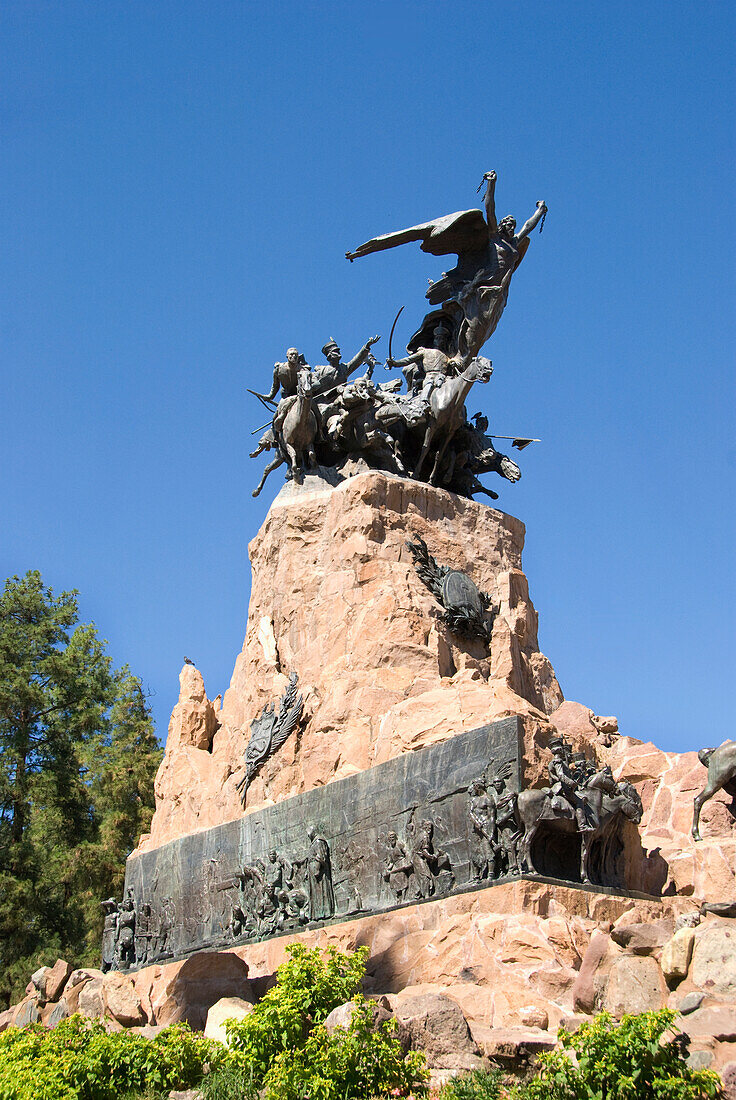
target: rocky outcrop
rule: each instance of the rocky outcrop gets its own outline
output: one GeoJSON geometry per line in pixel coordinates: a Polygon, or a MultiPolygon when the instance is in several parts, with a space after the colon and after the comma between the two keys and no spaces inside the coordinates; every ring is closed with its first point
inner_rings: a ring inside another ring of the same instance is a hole
{"type": "Polygon", "coordinates": [[[150,1022],[166,1025],[186,1021],[191,1027],[201,1030],[205,1028],[208,1013],[212,1006],[224,997],[235,997],[247,1001],[252,1001],[247,964],[233,952],[201,952],[185,961],[143,969],[132,976],[136,991],[146,1011],[150,1022]]]}
{"type": "MultiPolygon", "coordinates": [[[[736,933],[736,920],[707,914],[701,920],[689,899],[672,897],[659,901],[629,898],[576,888],[523,880],[304,932],[297,938],[306,945],[351,950],[365,943],[370,949],[366,988],[378,1019],[395,1017],[404,1046],[425,1050],[437,1083],[446,1075],[472,1068],[488,1059],[522,1073],[540,1051],[554,1047],[558,1026],[572,1028],[603,1007],[617,1016],[668,1006],[683,1014],[679,1026],[689,1038],[692,1064],[721,1071],[736,1059],[736,984],[731,943],[736,933]]],[[[73,1011],[106,1018],[108,1028],[132,1027],[142,1034],[155,1035],[164,1026],[182,1019],[220,1039],[225,1018],[246,1016],[254,1004],[253,981],[263,989],[285,957],[285,948],[296,935],[216,952],[202,953],[185,961],[147,968],[128,975],[75,971],[57,1001],[41,1006],[38,989],[0,1017],[0,1029],[41,1021],[50,1028],[73,1011]]],[[[338,1008],[327,1021],[330,1027],[349,1024],[351,1004],[338,1008]]]]}
{"type": "Polygon", "coordinates": [[[319,493],[293,490],[276,500],[251,546],[252,586],[245,642],[220,708],[208,700],[199,671],[188,665],[181,671],[181,695],[172,715],[165,756],[156,781],[157,806],[149,837],[142,838],[138,851],[239,816],[242,812],[237,791],[250,724],[263,706],[281,696],[290,672],[298,672],[307,721],[300,736],[292,735],[256,776],[248,792],[248,810],[331,781],[501,717],[519,713],[529,721],[531,745],[538,730],[549,730],[547,715],[559,708],[563,697],[551,666],[537,646],[537,618],[520,564],[525,529],[518,520],[488,507],[409,480],[367,472],[319,493]],[[439,562],[465,571],[499,606],[489,654],[480,641],[453,636],[439,618],[439,606],[416,573],[405,539],[422,536],[439,562]]]}
{"type": "Polygon", "coordinates": [[[63,990],[72,972],[72,968],[64,959],[58,959],[53,967],[47,969],[44,978],[42,992],[46,1001],[58,1001],[63,990]]]}
{"type": "MultiPolygon", "coordinates": [[[[352,950],[361,945],[370,947],[366,991],[370,996],[439,994],[452,998],[471,1022],[495,1028],[518,1026],[522,1017],[546,1016],[548,1028],[553,1030],[574,1012],[573,989],[594,933],[619,922],[646,924],[655,919],[669,918],[672,924],[679,913],[691,910],[691,901],[674,898],[659,902],[632,899],[582,889],[529,881],[503,883],[479,892],[453,896],[384,913],[231,949],[246,962],[251,983],[270,977],[285,958],[285,946],[296,939],[307,945],[352,950]]],[[[606,936],[612,955],[598,975],[598,986],[590,1011],[600,1009],[606,988],[600,974],[607,973],[613,959],[628,954],[606,936]]]]}
{"type": "Polygon", "coordinates": [[[171,746],[171,751],[178,751],[190,748],[209,751],[212,745],[212,739],[219,725],[215,705],[207,698],[201,673],[191,664],[185,663],[180,674],[180,693],[179,700],[172,713],[168,729],[167,746],[171,746]]]}
{"type": "Polygon", "coordinates": [[[464,1015],[456,1001],[441,993],[413,993],[404,991],[387,998],[393,1015],[412,1048],[425,1052],[431,1067],[437,1069],[469,1070],[481,1065],[480,1053],[464,1015]]]}
{"type": "Polygon", "coordinates": [[[620,1018],[625,1014],[637,1014],[650,1011],[656,1011],[665,1006],[667,989],[663,974],[655,959],[636,955],[623,954],[613,962],[609,972],[601,1005],[616,1018],[620,1018]]]}
{"type": "Polygon", "coordinates": [[[103,1001],[106,1015],[116,1020],[126,1027],[144,1024],[148,1021],[143,1009],[141,999],[137,992],[134,984],[129,977],[119,973],[112,972],[106,976],[102,986],[103,1001]]]}
{"type": "Polygon", "coordinates": [[[204,1033],[207,1038],[214,1039],[227,1045],[228,1041],[225,1023],[229,1020],[240,1020],[246,1017],[253,1009],[253,1003],[245,1000],[241,997],[221,997],[208,1009],[204,1033]]]}
{"type": "Polygon", "coordinates": [[[642,799],[644,814],[638,830],[641,844],[641,857],[632,869],[629,887],[649,894],[678,894],[706,901],[732,901],[736,896],[736,817],[730,810],[731,798],[721,791],[703,807],[701,818],[702,841],[694,842],[691,832],[694,796],[704,788],[707,772],[694,753],[666,753],[651,743],[643,743],[628,737],[619,737],[609,749],[599,749],[599,756],[610,764],[617,779],[627,780],[635,785],[642,799]]]}

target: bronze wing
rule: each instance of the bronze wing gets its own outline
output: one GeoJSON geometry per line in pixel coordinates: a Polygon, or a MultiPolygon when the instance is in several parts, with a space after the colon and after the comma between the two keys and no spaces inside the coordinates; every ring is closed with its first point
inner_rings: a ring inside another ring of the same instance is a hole
{"type": "Polygon", "coordinates": [[[281,746],[298,724],[302,715],[304,702],[303,697],[297,690],[298,678],[297,673],[292,673],[285,693],[280,703],[278,720],[272,738],[269,755],[273,755],[281,746]]]}
{"type": "Polygon", "coordinates": [[[480,251],[488,245],[489,230],[482,211],[475,209],[451,214],[432,221],[376,237],[359,246],[355,251],[346,253],[346,257],[350,260],[415,241],[420,241],[422,250],[435,256],[480,251]]]}
{"type": "Polygon", "coordinates": [[[410,551],[412,555],[416,572],[419,577],[439,602],[442,602],[443,588],[443,582],[450,569],[446,566],[440,566],[430,553],[426,543],[421,537],[417,536],[416,541],[406,540],[405,544],[410,551]]]}

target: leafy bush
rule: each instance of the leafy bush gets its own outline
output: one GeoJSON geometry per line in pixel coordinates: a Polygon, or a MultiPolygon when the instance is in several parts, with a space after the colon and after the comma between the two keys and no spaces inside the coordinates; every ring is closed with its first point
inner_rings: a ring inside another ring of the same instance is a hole
{"type": "Polygon", "coordinates": [[[10,1028],[0,1035],[0,1100],[118,1100],[121,1094],[132,1090],[161,1092],[192,1087],[200,1083],[206,1062],[216,1067],[228,1054],[223,1046],[192,1032],[186,1024],[178,1024],[164,1030],[152,1040],[131,1032],[107,1033],[102,1021],[75,1016],[63,1021],[53,1031],[36,1024],[24,1029],[10,1028]]]}
{"type": "Polygon", "coordinates": [[[427,1096],[426,1083],[428,1076],[424,1055],[414,1051],[405,1056],[396,1034],[396,1026],[393,1020],[374,1025],[371,1005],[358,996],[348,1028],[338,1026],[330,1033],[321,1023],[313,1028],[303,1047],[280,1052],[265,1078],[265,1100],[302,1100],[306,1096],[313,1100],[368,1100],[373,1097],[390,1096],[427,1096]]]}
{"type": "Polygon", "coordinates": [[[671,1039],[664,1039],[665,1033],[672,1030],[676,1015],[672,1010],[663,1009],[659,1011],[625,1016],[617,1026],[608,1013],[601,1013],[593,1021],[584,1023],[573,1035],[561,1030],[559,1036],[561,1047],[539,1056],[541,1070],[538,1077],[513,1094],[525,1100],[701,1100],[718,1095],[720,1083],[717,1075],[710,1071],[694,1071],[687,1065],[682,1046],[673,1032],[671,1039]]]}
{"type": "Polygon", "coordinates": [[[352,999],[360,988],[369,950],[363,947],[350,956],[330,947],[324,956],[316,949],[309,949],[301,944],[292,944],[286,948],[289,958],[278,968],[276,985],[256,1004],[252,1012],[241,1020],[227,1022],[226,1029],[229,1045],[237,1064],[250,1073],[255,1087],[260,1088],[273,1062],[281,1052],[292,1051],[303,1047],[313,1026],[322,1022],[334,1008],[352,999]]]}
{"type": "Polygon", "coordinates": [[[139,1100],[167,1096],[170,1090],[200,1086],[207,1100],[253,1100],[260,1094],[270,1100],[366,1100],[384,1095],[426,1097],[425,1056],[414,1052],[405,1057],[392,1021],[374,1028],[372,1007],[358,994],[364,972],[367,948],[348,956],[330,948],[324,956],[317,950],[294,944],[287,948],[288,958],[277,972],[277,983],[243,1020],[228,1020],[226,1027],[231,1049],[191,1032],[187,1025],[174,1025],[151,1040],[130,1032],[107,1033],[102,1021],[73,1016],[50,1032],[40,1025],[0,1033],[0,1100],[139,1100]],[[332,1009],[352,999],[356,1006],[349,1026],[329,1033],[322,1024],[332,1009]]]}
{"type": "Polygon", "coordinates": [[[450,1082],[440,1091],[440,1100],[499,1100],[503,1096],[502,1089],[502,1075],[500,1070],[487,1071],[482,1068],[457,1077],[450,1082]]]}

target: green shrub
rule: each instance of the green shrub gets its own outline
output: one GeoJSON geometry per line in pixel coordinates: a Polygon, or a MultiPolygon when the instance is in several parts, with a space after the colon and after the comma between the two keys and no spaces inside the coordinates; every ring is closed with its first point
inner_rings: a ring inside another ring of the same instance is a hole
{"type": "Polygon", "coordinates": [[[428,1075],[424,1056],[414,1051],[405,1056],[396,1034],[396,1026],[393,1020],[374,1026],[372,1006],[359,996],[348,1027],[336,1027],[331,1033],[321,1024],[315,1025],[302,1047],[280,1052],[265,1078],[265,1100],[347,1100],[369,1100],[374,1097],[426,1096],[428,1075]]]}
{"type": "Polygon", "coordinates": [[[73,1016],[51,1031],[37,1025],[0,1034],[0,1100],[140,1100],[168,1096],[169,1090],[201,1087],[207,1100],[255,1100],[261,1091],[267,1100],[362,1100],[384,1096],[426,1096],[425,1056],[414,1052],[405,1057],[391,1021],[374,1028],[372,1008],[359,994],[368,949],[347,955],[330,948],[325,955],[296,944],[287,948],[288,958],[277,972],[277,983],[243,1020],[229,1020],[226,1027],[231,1049],[192,1032],[186,1025],[174,1025],[151,1040],[130,1032],[107,1033],[102,1021],[73,1016]],[[350,1025],[328,1034],[322,1023],[333,1008],[350,1000],[357,1002],[350,1025]]]}
{"type": "Polygon", "coordinates": [[[350,956],[330,947],[324,956],[316,949],[309,949],[300,943],[287,946],[288,960],[278,968],[277,983],[255,1006],[252,1012],[242,1019],[225,1023],[228,1041],[236,1062],[252,1075],[255,1088],[260,1088],[272,1063],[282,1051],[292,1051],[303,1047],[313,1026],[322,1022],[334,1008],[352,999],[360,988],[368,952],[368,948],[361,948],[350,956]]]}
{"type": "Polygon", "coordinates": [[[502,1096],[502,1075],[500,1070],[487,1071],[482,1068],[457,1077],[447,1084],[440,1092],[440,1100],[499,1100],[502,1096]]]}
{"type": "Polygon", "coordinates": [[[191,1031],[186,1024],[178,1024],[166,1029],[151,1041],[131,1032],[107,1033],[102,1022],[74,1015],[50,1031],[38,1024],[22,1029],[10,1028],[0,1035],[0,1100],[119,1100],[120,1095],[130,1091],[167,1092],[172,1089],[185,1089],[200,1084],[206,1062],[216,1067],[228,1056],[223,1046],[191,1031]]]}
{"type": "Polygon", "coordinates": [[[719,1095],[719,1077],[711,1071],[694,1071],[687,1065],[681,1044],[674,1034],[665,1040],[665,1033],[672,1030],[677,1014],[664,1008],[659,1011],[625,1016],[617,1026],[608,1013],[602,1013],[592,1021],[584,1023],[573,1035],[561,1030],[559,1034],[561,1047],[539,1056],[541,1069],[538,1077],[513,1094],[524,1100],[701,1100],[719,1095]]]}

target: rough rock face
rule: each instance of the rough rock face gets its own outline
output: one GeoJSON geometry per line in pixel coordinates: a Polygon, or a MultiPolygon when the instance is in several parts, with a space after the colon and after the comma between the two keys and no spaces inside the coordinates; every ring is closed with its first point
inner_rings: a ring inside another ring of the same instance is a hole
{"type": "Polygon", "coordinates": [[[247,965],[234,952],[201,952],[184,961],[144,969],[130,976],[143,1009],[150,1022],[166,1025],[184,1021],[194,1028],[204,1029],[209,1009],[223,997],[235,997],[252,1002],[247,965]]]}
{"type": "Polygon", "coordinates": [[[470,1069],[480,1062],[478,1048],[473,1038],[463,1013],[455,1001],[443,994],[431,993],[414,994],[410,993],[392,994],[388,999],[392,1011],[401,1028],[407,1035],[413,1048],[425,1051],[433,1067],[447,1069],[470,1069]]]}
{"type": "Polygon", "coordinates": [[[256,776],[248,792],[248,810],[331,781],[501,717],[517,713],[529,719],[530,743],[563,698],[551,666],[537,646],[537,617],[520,564],[525,529],[519,521],[489,507],[413,481],[368,472],[330,489],[287,493],[276,500],[250,548],[253,579],[246,638],[221,708],[207,699],[200,673],[188,664],[181,672],[181,695],[172,715],[165,757],[156,781],[157,807],[149,837],[142,838],[138,851],[236,817],[242,812],[237,791],[250,724],[264,704],[281,696],[291,671],[298,672],[307,721],[301,734],[292,736],[256,776]],[[438,617],[439,605],[416,573],[405,539],[422,536],[439,562],[466,571],[499,605],[489,656],[478,639],[464,641],[450,634],[438,617]]]}
{"type": "Polygon", "coordinates": [[[599,753],[611,766],[616,778],[630,781],[637,787],[644,806],[644,814],[639,829],[643,855],[634,868],[629,887],[649,894],[676,893],[710,901],[732,901],[736,895],[736,819],[729,808],[732,799],[722,791],[703,807],[701,818],[702,841],[695,842],[690,835],[694,796],[704,787],[707,773],[694,752],[680,754],[663,752],[651,743],[642,743],[627,737],[619,737],[610,749],[599,753]]]}
{"type": "Polygon", "coordinates": [[[613,964],[606,985],[602,1006],[618,1019],[626,1013],[636,1014],[649,1011],[655,1011],[663,1007],[666,1001],[667,991],[663,975],[657,963],[653,958],[635,955],[621,955],[613,964]]]}
{"type": "Polygon", "coordinates": [[[167,743],[174,750],[185,750],[189,747],[199,750],[210,750],[213,736],[218,726],[218,721],[214,704],[207,699],[202,675],[193,665],[184,664],[180,676],[180,698],[172,713],[169,725],[167,743]]]}
{"type": "Polygon", "coordinates": [[[119,973],[113,972],[105,976],[103,984],[103,1001],[108,1015],[126,1026],[131,1026],[146,1023],[146,1016],[142,1008],[141,1000],[132,981],[126,976],[119,973]]]}
{"type": "MultiPolygon", "coordinates": [[[[377,915],[231,949],[247,963],[250,981],[271,975],[285,959],[285,946],[294,940],[323,948],[332,945],[346,951],[365,944],[370,948],[366,989],[369,994],[442,994],[455,1000],[470,1021],[496,1028],[517,1026],[522,1016],[534,1011],[546,1015],[551,1028],[573,1012],[573,991],[583,957],[596,930],[619,921],[646,923],[658,918],[671,918],[693,907],[688,899],[669,898],[660,902],[639,900],[527,880],[496,885],[480,892],[454,896],[377,915]]],[[[624,950],[612,944],[612,958],[629,957],[624,950]]],[[[593,1007],[600,1008],[605,990],[605,982],[593,1007]]]]}
{"type": "Polygon", "coordinates": [[[58,959],[52,968],[48,968],[44,976],[42,991],[44,997],[46,1001],[57,1001],[72,971],[72,967],[64,960],[58,959]]]}
{"type": "Polygon", "coordinates": [[[208,1009],[204,1033],[207,1038],[214,1039],[228,1045],[225,1022],[232,1019],[241,1020],[253,1010],[253,1004],[239,997],[222,997],[208,1009]]]}

